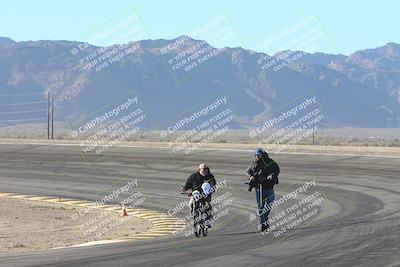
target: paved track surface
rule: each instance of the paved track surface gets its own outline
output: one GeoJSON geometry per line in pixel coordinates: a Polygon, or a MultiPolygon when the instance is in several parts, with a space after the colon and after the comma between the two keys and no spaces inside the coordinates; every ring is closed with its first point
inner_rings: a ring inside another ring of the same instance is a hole
{"type": "MultiPolygon", "coordinates": [[[[186,199],[177,191],[190,173],[195,171],[199,162],[204,161],[209,164],[214,175],[220,180],[226,179],[227,185],[214,194],[213,199],[228,192],[233,202],[225,208],[229,212],[217,221],[206,238],[178,236],[81,248],[71,248],[19,254],[0,255],[0,266],[221,266],[400,266],[400,158],[315,155],[271,155],[281,166],[280,184],[276,187],[277,200],[312,179],[316,179],[317,185],[297,198],[301,199],[312,192],[319,192],[324,199],[317,215],[276,237],[273,232],[265,236],[256,233],[256,223],[249,220],[249,215],[256,208],[254,192],[250,194],[243,183],[247,166],[252,159],[252,153],[243,151],[196,151],[190,156],[172,154],[168,149],[128,148],[118,148],[102,157],[95,156],[83,157],[77,146],[17,145],[0,145],[0,191],[95,200],[124,184],[128,177],[137,178],[142,192],[147,196],[144,207],[165,212],[186,199]]],[[[184,216],[188,211],[184,210],[175,216],[184,216]]],[[[289,206],[296,200],[290,199],[285,205],[289,206]]],[[[272,213],[277,214],[280,210],[278,206],[272,213]]],[[[6,234],[2,228],[1,234],[6,234]]]]}

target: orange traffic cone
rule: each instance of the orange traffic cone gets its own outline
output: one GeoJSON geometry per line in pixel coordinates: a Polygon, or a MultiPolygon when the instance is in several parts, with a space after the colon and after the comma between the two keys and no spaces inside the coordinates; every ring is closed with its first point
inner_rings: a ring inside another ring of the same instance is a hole
{"type": "Polygon", "coordinates": [[[127,212],[125,208],[124,203],[122,206],[122,210],[120,215],[123,217],[128,216],[127,212]]]}

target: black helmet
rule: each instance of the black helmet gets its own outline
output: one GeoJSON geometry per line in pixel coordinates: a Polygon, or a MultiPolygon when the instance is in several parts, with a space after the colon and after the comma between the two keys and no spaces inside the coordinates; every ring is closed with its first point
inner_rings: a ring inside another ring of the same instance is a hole
{"type": "Polygon", "coordinates": [[[266,152],[261,148],[257,148],[255,151],[254,155],[257,156],[262,157],[266,152]]]}

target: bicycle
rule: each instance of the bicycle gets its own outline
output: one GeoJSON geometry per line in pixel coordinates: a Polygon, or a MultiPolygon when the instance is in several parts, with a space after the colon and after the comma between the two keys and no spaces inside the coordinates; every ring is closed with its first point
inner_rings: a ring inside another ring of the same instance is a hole
{"type": "Polygon", "coordinates": [[[194,225],[194,232],[196,237],[200,237],[201,236],[206,237],[208,233],[208,228],[206,224],[207,212],[206,214],[207,206],[209,204],[206,204],[205,199],[202,194],[197,190],[195,190],[191,192],[184,192],[181,194],[186,194],[191,199],[190,202],[190,206],[191,214],[193,215],[194,225]]]}

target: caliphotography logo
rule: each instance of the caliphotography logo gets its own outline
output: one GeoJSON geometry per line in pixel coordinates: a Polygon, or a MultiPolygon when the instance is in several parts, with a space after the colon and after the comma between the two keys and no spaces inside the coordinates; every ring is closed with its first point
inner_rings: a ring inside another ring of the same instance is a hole
{"type": "Polygon", "coordinates": [[[303,144],[309,141],[315,144],[315,135],[319,128],[321,128],[329,126],[329,121],[324,114],[324,110],[318,101],[316,96],[312,90],[304,95],[282,106],[276,113],[272,114],[255,127],[249,130],[249,136],[252,138],[257,138],[259,147],[267,147],[268,151],[275,154],[284,152],[293,145],[303,144]]]}
{"type": "Polygon", "coordinates": [[[277,79],[290,69],[298,67],[304,60],[307,55],[322,50],[329,49],[333,44],[331,39],[318,17],[318,14],[312,8],[308,8],[283,22],[260,37],[251,43],[254,49],[251,53],[256,64],[262,71],[272,74],[273,79],[277,79]]]}
{"type": "Polygon", "coordinates": [[[239,35],[232,23],[227,12],[222,8],[218,8],[209,14],[191,23],[178,32],[173,35],[177,37],[170,43],[160,48],[159,52],[167,68],[177,83],[180,83],[188,79],[205,68],[207,68],[218,60],[227,55],[226,43],[233,42],[241,42],[239,35]]]}
{"type": "Polygon", "coordinates": [[[78,37],[77,40],[87,40],[86,42],[82,42],[73,47],[70,51],[74,58],[78,60],[81,71],[83,74],[91,72],[98,73],[107,70],[113,65],[121,61],[128,56],[134,56],[140,50],[141,46],[139,42],[135,42],[131,40],[139,40],[148,39],[149,35],[138,13],[134,7],[131,7],[120,14],[105,21],[101,24],[90,31],[78,37]]]}
{"type": "Polygon", "coordinates": [[[235,111],[233,109],[227,97],[219,93],[205,99],[207,101],[202,100],[200,103],[179,115],[175,118],[167,123],[159,133],[162,140],[168,140],[168,147],[173,157],[178,157],[183,154],[185,155],[187,160],[194,154],[196,150],[206,148],[207,144],[217,142],[226,133],[237,126],[235,111]]]}
{"type": "Polygon", "coordinates": [[[96,162],[102,159],[106,153],[116,149],[122,142],[129,140],[135,136],[140,131],[147,127],[148,119],[141,105],[137,96],[129,93],[113,102],[106,107],[102,108],[87,118],[83,118],[69,127],[75,129],[70,132],[71,137],[79,142],[79,149],[84,160],[88,162],[96,162]]]}

